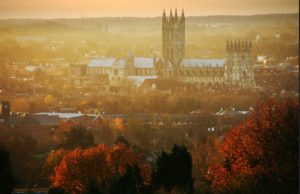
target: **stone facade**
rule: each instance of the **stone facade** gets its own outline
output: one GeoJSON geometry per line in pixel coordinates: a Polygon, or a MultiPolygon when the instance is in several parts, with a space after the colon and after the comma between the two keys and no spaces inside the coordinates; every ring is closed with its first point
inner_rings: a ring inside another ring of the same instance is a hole
{"type": "Polygon", "coordinates": [[[114,85],[122,81],[127,78],[139,83],[143,82],[146,79],[154,79],[159,77],[164,78],[174,78],[182,81],[200,85],[215,84],[219,84],[244,88],[251,88],[255,87],[255,83],[253,70],[252,53],[252,47],[251,42],[245,41],[228,41],[226,47],[227,59],[207,59],[185,58],[185,17],[183,9],[180,18],[178,14],[176,9],[174,15],[171,10],[168,18],[164,10],[162,20],[162,58],[150,57],[134,57],[132,53],[129,53],[125,59],[108,58],[106,59],[94,59],[88,64],[86,69],[87,75],[97,75],[106,76],[110,84],[114,85]]]}
{"type": "Polygon", "coordinates": [[[170,12],[170,16],[168,19],[166,16],[165,11],[163,12],[162,23],[162,55],[166,66],[172,66],[172,68],[176,70],[181,67],[180,66],[184,58],[185,52],[185,18],[183,10],[180,18],[179,18],[177,13],[176,9],[174,18],[172,14],[172,9],[170,12]]]}
{"type": "Polygon", "coordinates": [[[254,74],[253,68],[252,53],[252,46],[251,42],[243,41],[233,41],[235,42],[229,41],[228,40],[226,49],[227,53],[227,58],[226,63],[224,67],[224,74],[225,82],[230,85],[237,85],[243,87],[255,87],[254,74]]]}

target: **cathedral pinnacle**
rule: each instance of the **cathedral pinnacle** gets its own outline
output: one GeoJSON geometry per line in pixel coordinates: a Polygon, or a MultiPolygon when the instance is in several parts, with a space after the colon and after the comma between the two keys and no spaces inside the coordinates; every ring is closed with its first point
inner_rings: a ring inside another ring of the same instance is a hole
{"type": "Polygon", "coordinates": [[[173,22],[173,18],[172,9],[170,11],[169,22],[173,22]]]}
{"type": "Polygon", "coordinates": [[[177,8],[176,10],[175,8],[175,22],[179,21],[178,20],[177,8]]]}

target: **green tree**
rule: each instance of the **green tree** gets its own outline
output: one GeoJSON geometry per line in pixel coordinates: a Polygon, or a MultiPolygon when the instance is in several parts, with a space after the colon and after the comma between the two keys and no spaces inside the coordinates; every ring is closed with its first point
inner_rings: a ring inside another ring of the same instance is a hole
{"type": "Polygon", "coordinates": [[[65,142],[63,143],[63,147],[65,147],[67,149],[74,149],[79,147],[82,148],[86,148],[91,147],[95,145],[94,138],[92,134],[93,133],[91,133],[81,126],[74,126],[76,127],[72,127],[71,130],[65,133],[65,142]]]}
{"type": "Polygon", "coordinates": [[[95,179],[90,179],[86,185],[84,194],[104,194],[104,192],[100,186],[95,179]]]}
{"type": "Polygon", "coordinates": [[[178,146],[175,144],[170,154],[163,152],[159,157],[157,161],[156,167],[152,175],[152,186],[154,190],[158,190],[158,189],[162,188],[169,192],[170,192],[174,189],[177,189],[185,193],[193,193],[193,189],[192,166],[192,159],[190,154],[184,146],[178,146]]]}
{"type": "Polygon", "coordinates": [[[143,190],[145,187],[143,183],[143,179],[141,175],[139,167],[136,165],[132,167],[128,165],[126,165],[126,172],[124,175],[117,178],[112,182],[111,189],[111,194],[136,194],[143,193],[143,190]]]}
{"type": "Polygon", "coordinates": [[[0,146],[0,194],[9,194],[12,192],[14,184],[13,177],[10,166],[10,160],[9,153],[4,147],[0,146]]]}
{"type": "Polygon", "coordinates": [[[51,187],[50,189],[49,187],[48,194],[65,194],[65,192],[63,188],[57,187],[51,187]]]}

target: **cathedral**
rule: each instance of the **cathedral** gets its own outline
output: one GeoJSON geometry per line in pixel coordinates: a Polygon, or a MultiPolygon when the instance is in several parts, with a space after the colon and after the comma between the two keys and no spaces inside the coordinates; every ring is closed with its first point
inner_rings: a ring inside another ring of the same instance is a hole
{"type": "Polygon", "coordinates": [[[168,17],[164,10],[162,17],[162,54],[160,58],[152,57],[136,57],[131,53],[124,59],[109,58],[103,59],[93,59],[87,66],[86,75],[99,75],[106,76],[109,83],[113,85],[118,83],[125,79],[132,80],[138,87],[147,79],[168,78],[177,79],[181,81],[191,83],[199,86],[212,85],[221,85],[234,86],[242,88],[251,88],[255,87],[252,57],[252,46],[251,42],[245,41],[227,41],[226,48],[226,58],[216,59],[185,58],[185,15],[183,10],[179,15],[176,9],[173,16],[172,9],[168,17]]]}

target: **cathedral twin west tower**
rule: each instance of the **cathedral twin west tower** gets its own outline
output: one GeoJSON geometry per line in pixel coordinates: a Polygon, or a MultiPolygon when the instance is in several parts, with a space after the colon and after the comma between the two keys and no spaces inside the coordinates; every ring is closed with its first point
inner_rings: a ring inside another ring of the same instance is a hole
{"type": "Polygon", "coordinates": [[[172,9],[168,17],[163,10],[162,21],[162,48],[161,57],[157,58],[143,57],[136,57],[131,53],[124,59],[109,58],[103,59],[93,59],[87,66],[87,75],[106,75],[108,80],[111,85],[117,84],[124,79],[132,80],[139,87],[146,79],[169,78],[176,79],[194,84],[198,86],[223,85],[245,88],[254,88],[255,84],[252,57],[252,47],[251,42],[245,41],[227,41],[226,48],[226,59],[220,59],[185,58],[185,25],[186,21],[184,11],[178,14],[176,9],[173,15],[172,9]]]}
{"type": "Polygon", "coordinates": [[[183,9],[180,16],[179,16],[176,9],[173,17],[172,9],[168,18],[164,9],[162,19],[162,52],[165,68],[163,71],[168,75],[166,69],[171,69],[170,74],[189,82],[193,82],[202,84],[207,83],[215,84],[218,83],[223,82],[223,84],[240,86],[243,87],[255,87],[252,58],[252,47],[251,42],[243,41],[239,41],[231,42],[227,41],[226,50],[227,55],[226,60],[218,59],[185,59],[185,17],[183,9]],[[185,77],[195,77],[193,78],[183,78],[185,77]]]}

